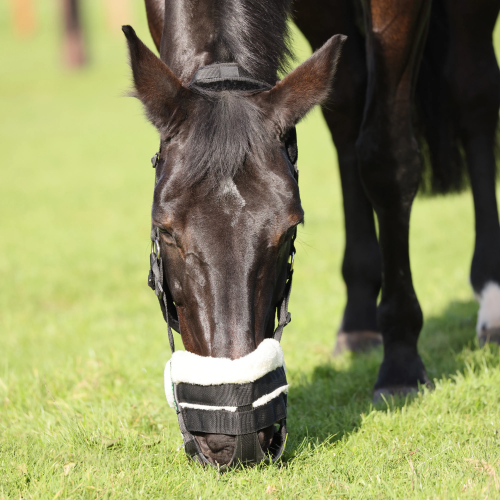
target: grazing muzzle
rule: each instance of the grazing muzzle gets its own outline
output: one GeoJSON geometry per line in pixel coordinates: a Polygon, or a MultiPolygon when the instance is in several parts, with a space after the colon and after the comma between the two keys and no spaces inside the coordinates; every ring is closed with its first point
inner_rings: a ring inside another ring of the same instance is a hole
{"type": "MultiPolygon", "coordinates": [[[[248,465],[263,462],[274,462],[280,458],[284,450],[286,439],[286,412],[288,387],[283,353],[280,342],[284,327],[291,321],[288,307],[292,286],[295,234],[291,241],[286,283],[283,295],[277,306],[278,325],[272,339],[266,339],[251,353],[236,360],[200,356],[186,351],[175,351],[172,328],[179,332],[180,328],[175,303],[164,279],[163,261],[160,255],[159,232],[158,227],[153,227],[151,234],[152,246],[148,283],[158,298],[167,327],[172,356],[165,369],[165,390],[168,402],[176,410],[186,454],[199,463],[224,469],[240,463],[248,465]],[[235,438],[233,457],[220,467],[207,459],[196,436],[202,434],[224,435],[235,438]],[[272,438],[269,449],[264,452],[259,440],[259,433],[272,438]]],[[[259,91],[270,88],[269,84],[253,79],[235,64],[215,64],[198,70],[191,84],[218,90],[239,88],[259,91]]],[[[289,131],[286,148],[293,164],[295,177],[298,182],[296,133],[294,127],[289,131]]],[[[159,157],[158,152],[152,159],[153,167],[156,168],[159,157]]]]}
{"type": "Polygon", "coordinates": [[[281,456],[284,449],[286,433],[286,395],[288,388],[282,348],[277,340],[265,339],[254,352],[235,360],[199,356],[185,351],[176,351],[167,363],[165,369],[165,391],[169,405],[176,410],[186,452],[190,457],[203,464],[211,464],[204,455],[196,438],[193,433],[225,434],[236,437],[234,453],[226,467],[232,465],[275,461],[281,456]],[[267,454],[263,451],[258,438],[258,432],[272,426],[279,421],[279,427],[275,428],[271,446],[267,454]]]}

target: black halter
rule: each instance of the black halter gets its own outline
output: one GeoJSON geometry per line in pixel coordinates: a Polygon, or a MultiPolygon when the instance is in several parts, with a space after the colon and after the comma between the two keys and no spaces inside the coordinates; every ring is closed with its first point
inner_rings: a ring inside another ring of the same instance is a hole
{"type": "MultiPolygon", "coordinates": [[[[195,74],[189,86],[207,88],[215,90],[250,90],[261,91],[270,89],[271,85],[251,78],[245,71],[236,64],[216,64],[200,68],[195,74]]],[[[172,328],[180,334],[179,320],[176,307],[164,276],[163,261],[160,254],[159,227],[152,226],[151,234],[152,248],[150,256],[150,269],[148,279],[148,284],[158,298],[164,319],[166,323],[171,351],[175,353],[175,347],[172,328]]],[[[247,432],[243,429],[239,429],[240,433],[237,437],[235,454],[230,465],[237,462],[246,463],[258,463],[264,460],[269,461],[261,449],[256,432],[247,432]]],[[[292,285],[296,230],[291,241],[289,261],[287,265],[287,277],[283,295],[276,307],[278,325],[274,331],[273,338],[280,342],[284,327],[292,320],[288,309],[292,285]]],[[[192,458],[203,464],[211,465],[202,453],[197,441],[187,428],[182,413],[177,409],[179,423],[185,446],[186,453],[192,458]]],[[[273,463],[279,459],[283,452],[286,439],[286,396],[283,396],[285,405],[284,414],[280,427],[275,433],[270,452],[273,463]]],[[[294,177],[298,183],[296,129],[292,128],[284,139],[288,155],[294,168],[294,177]]],[[[157,165],[159,160],[159,152],[151,160],[154,169],[157,165]]]]}

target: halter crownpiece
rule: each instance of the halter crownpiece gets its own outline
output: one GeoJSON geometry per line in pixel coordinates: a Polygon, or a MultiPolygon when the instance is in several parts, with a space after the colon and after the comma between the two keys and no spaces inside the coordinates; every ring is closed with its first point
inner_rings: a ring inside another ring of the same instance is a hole
{"type": "MultiPolygon", "coordinates": [[[[236,436],[235,451],[230,463],[220,469],[240,463],[255,464],[262,462],[274,462],[280,458],[284,450],[286,439],[286,412],[288,387],[283,353],[280,342],[284,327],[291,321],[288,309],[292,282],[296,232],[292,239],[284,293],[276,308],[278,324],[272,339],[266,339],[251,353],[238,359],[204,357],[185,351],[175,351],[172,328],[180,333],[180,327],[176,307],[164,276],[163,261],[160,254],[159,229],[153,225],[151,233],[152,246],[148,282],[158,299],[166,323],[172,356],[165,366],[165,392],[169,404],[176,412],[187,455],[202,464],[213,466],[204,455],[193,433],[225,434],[236,436]],[[262,449],[258,437],[258,432],[277,424],[271,446],[266,455],[262,449]]],[[[232,62],[201,67],[195,74],[188,86],[206,88],[217,91],[228,90],[262,91],[272,88],[269,84],[252,78],[245,70],[232,62]]],[[[287,151],[293,165],[295,178],[298,182],[296,133],[294,127],[288,133],[285,139],[287,151]]],[[[159,160],[159,152],[151,159],[154,169],[159,160]]]]}
{"type": "Polygon", "coordinates": [[[254,89],[258,90],[271,89],[272,85],[262,81],[254,79],[245,70],[235,63],[221,63],[219,64],[214,64],[202,67],[197,70],[189,84],[190,87],[193,86],[211,87],[216,86],[221,87],[225,84],[234,89],[247,90],[254,89]]]}

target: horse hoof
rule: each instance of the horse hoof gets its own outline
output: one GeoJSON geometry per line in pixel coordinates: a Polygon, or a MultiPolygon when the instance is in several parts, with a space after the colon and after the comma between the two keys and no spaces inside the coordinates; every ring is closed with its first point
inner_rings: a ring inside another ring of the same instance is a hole
{"type": "Polygon", "coordinates": [[[415,395],[419,392],[425,387],[431,390],[434,389],[434,385],[429,381],[423,385],[417,386],[407,386],[403,385],[399,386],[391,386],[384,388],[374,390],[373,397],[373,403],[376,404],[382,401],[390,399],[394,397],[403,397],[415,395]]]}
{"type": "Polygon", "coordinates": [[[365,352],[382,345],[383,340],[382,336],[379,332],[369,331],[362,331],[348,332],[338,331],[336,342],[333,352],[333,356],[337,356],[347,351],[352,352],[365,352]]]}
{"type": "Polygon", "coordinates": [[[482,347],[486,344],[495,344],[500,345],[500,328],[489,328],[491,329],[486,329],[480,332],[478,336],[478,341],[480,346],[482,347]]]}

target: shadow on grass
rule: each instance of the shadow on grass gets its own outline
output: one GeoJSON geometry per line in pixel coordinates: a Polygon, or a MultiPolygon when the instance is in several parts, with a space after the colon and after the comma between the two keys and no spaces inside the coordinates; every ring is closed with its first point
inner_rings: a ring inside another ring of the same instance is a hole
{"type": "MultiPolygon", "coordinates": [[[[290,382],[288,427],[290,435],[289,451],[292,455],[307,442],[318,445],[327,441],[332,443],[357,430],[361,422],[361,416],[371,411],[374,407],[372,403],[372,389],[376,380],[383,353],[381,348],[366,354],[347,354],[340,358],[315,367],[310,375],[299,375],[290,382]]],[[[450,302],[443,315],[427,318],[419,342],[419,350],[431,380],[445,378],[464,370],[466,361],[465,352],[478,347],[476,339],[475,328],[477,305],[474,301],[458,302],[450,302]]],[[[391,402],[391,407],[402,407],[407,402],[403,397],[391,402]]],[[[376,408],[387,408],[386,403],[379,403],[376,408]]]]}

